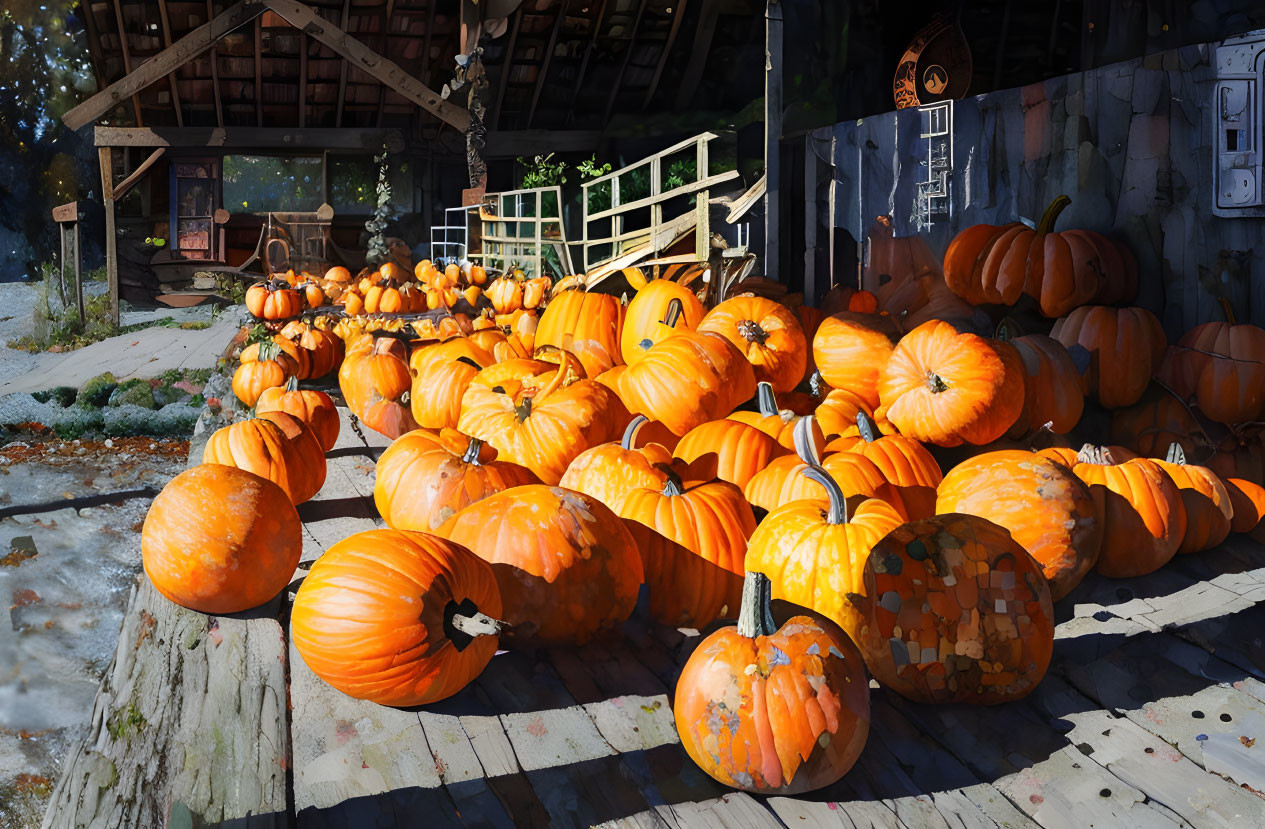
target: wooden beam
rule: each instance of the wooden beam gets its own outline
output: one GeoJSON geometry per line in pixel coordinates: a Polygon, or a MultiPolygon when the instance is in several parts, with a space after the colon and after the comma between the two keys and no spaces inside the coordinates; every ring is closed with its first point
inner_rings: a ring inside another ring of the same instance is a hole
{"type": "MultiPolygon", "coordinates": [[[[379,51],[383,56],[387,55],[389,42],[388,33],[391,27],[391,21],[394,11],[394,0],[388,0],[385,7],[385,12],[381,30],[379,51]]],[[[380,89],[379,102],[377,114],[377,128],[382,128],[385,118],[387,85],[383,84],[380,89]]]]}
{"type": "MultiPolygon", "coordinates": [[[[124,28],[124,23],[119,0],[113,0],[112,4],[117,24],[120,49],[125,73],[129,75],[132,71],[132,64],[127,34],[124,28]]],[[[145,126],[138,93],[134,93],[131,97],[137,126],[145,126]]]]}
{"type": "Polygon", "coordinates": [[[493,131],[497,128],[506,90],[509,84],[513,66],[514,52],[524,10],[520,7],[516,12],[498,85],[497,95],[491,117],[488,123],[488,129],[493,131]]]}
{"type": "Polygon", "coordinates": [[[765,163],[766,189],[764,273],[769,279],[778,280],[780,255],[779,242],[780,226],[779,203],[780,177],[780,151],[782,108],[782,53],[783,18],[780,0],[768,0],[766,16],[765,122],[765,163]]]}
{"type": "Polygon", "coordinates": [[[700,83],[706,66],[711,44],[720,13],[720,5],[718,0],[702,0],[702,6],[699,22],[692,45],[690,59],[682,75],[674,107],[676,111],[684,111],[690,106],[700,83]]]}
{"type": "Polygon", "coordinates": [[[636,38],[646,6],[646,0],[640,0],[625,53],[622,59],[609,96],[603,118],[603,125],[608,123],[622,86],[622,81],[636,44],[636,38]]]}
{"type": "Polygon", "coordinates": [[[590,39],[584,53],[572,92],[571,103],[567,116],[568,125],[573,120],[576,108],[576,103],[585,77],[588,64],[597,39],[600,33],[607,5],[607,0],[602,0],[594,24],[590,39]]]}
{"type": "MultiPolygon", "coordinates": [[[[217,126],[224,127],[223,108],[218,73],[217,40],[211,44],[209,52],[213,94],[217,126]]],[[[215,17],[211,0],[206,1],[208,19],[215,17]]]]}
{"type": "Polygon", "coordinates": [[[95,19],[90,2],[81,2],[80,8],[84,23],[86,38],[94,75],[98,89],[103,89],[106,85],[102,70],[104,63],[95,19]]]}
{"type": "Polygon", "coordinates": [[[115,200],[121,199],[166,152],[166,147],[158,147],[130,174],[114,188],[114,196],[115,200]]]}
{"type": "Polygon", "coordinates": [[[509,158],[556,152],[560,153],[597,151],[603,139],[603,132],[596,130],[584,130],[560,131],[537,129],[536,130],[488,131],[485,155],[490,158],[509,158]]]}
{"type": "Polygon", "coordinates": [[[94,138],[97,147],[204,148],[217,149],[380,150],[385,144],[391,152],[401,152],[405,146],[404,135],[398,130],[306,128],[301,130],[281,128],[231,127],[226,128],[198,127],[175,128],[171,127],[141,128],[97,126],[94,138]]]}
{"type": "Polygon", "coordinates": [[[119,323],[119,301],[117,247],[117,236],[115,222],[115,204],[113,180],[113,159],[111,147],[98,147],[98,154],[101,176],[103,203],[105,211],[105,225],[106,240],[105,254],[111,318],[113,324],[116,328],[119,323]]]}
{"type": "Polygon", "coordinates": [[[648,88],[646,96],[643,102],[642,109],[648,108],[656,91],[683,21],[687,0],[677,0],[671,26],[663,50],[648,88]]]}
{"type": "MultiPolygon", "coordinates": [[[[167,75],[177,126],[183,127],[183,113],[177,83],[176,73],[172,72],[167,75]]],[[[160,15],[164,49],[172,46],[172,32],[167,4],[167,0],[158,0],[158,6],[160,15]]]]}
{"type": "Polygon", "coordinates": [[[226,11],[183,37],[174,44],[65,114],[62,120],[67,127],[76,130],[98,119],[124,99],[135,94],[184,65],[212,46],[225,35],[258,16],[266,7],[263,3],[241,0],[226,11]]]}
{"type": "MultiPolygon", "coordinates": [[[[343,119],[349,68],[349,61],[344,58],[341,62],[338,97],[335,126],[341,128],[343,119]]],[[[348,26],[351,0],[344,0],[340,28],[345,31],[348,26]]]]}
{"type": "Polygon", "coordinates": [[[365,72],[424,109],[464,132],[469,124],[469,113],[461,107],[444,100],[435,92],[407,73],[399,66],[371,49],[358,40],[319,16],[311,8],[296,0],[264,0],[264,5],[273,10],[289,23],[330,48],[365,72]]]}
{"type": "Polygon", "coordinates": [[[555,23],[552,29],[545,55],[543,60],[530,103],[527,121],[524,126],[530,129],[552,60],[559,32],[567,12],[568,0],[562,0],[555,23]]]}

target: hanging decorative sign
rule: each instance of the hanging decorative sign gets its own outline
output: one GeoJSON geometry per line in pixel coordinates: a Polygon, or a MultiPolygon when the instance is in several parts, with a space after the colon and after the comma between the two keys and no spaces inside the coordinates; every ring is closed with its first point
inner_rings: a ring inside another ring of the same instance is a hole
{"type": "Polygon", "coordinates": [[[894,95],[896,108],[901,109],[964,97],[969,88],[972,75],[972,60],[970,50],[964,34],[950,14],[942,12],[918,32],[901,57],[894,78],[894,95]]]}

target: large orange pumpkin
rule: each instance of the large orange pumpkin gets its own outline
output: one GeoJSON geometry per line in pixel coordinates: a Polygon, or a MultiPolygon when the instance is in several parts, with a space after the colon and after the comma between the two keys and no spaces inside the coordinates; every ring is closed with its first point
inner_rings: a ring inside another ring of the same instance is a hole
{"type": "Polygon", "coordinates": [[[594,377],[615,365],[623,362],[620,345],[624,318],[624,308],[617,297],[575,290],[562,292],[552,298],[540,319],[535,335],[535,346],[551,345],[573,353],[579,358],[588,377],[594,377]]]}
{"type": "Polygon", "coordinates": [[[237,421],[214,432],[204,446],[202,463],[233,466],[244,469],[272,481],[282,488],[296,505],[311,499],[322,487],[326,474],[326,460],[314,433],[295,417],[280,411],[264,412],[257,418],[237,421]]]}
{"type": "Polygon", "coordinates": [[[304,662],[326,683],[355,698],[392,706],[426,705],[454,695],[478,676],[496,653],[502,601],[490,566],[461,546],[429,534],[385,529],[357,533],[333,545],[314,564],[296,594],[291,616],[291,639],[304,662]]]}
{"type": "Polygon", "coordinates": [[[686,287],[672,280],[658,279],[650,282],[640,289],[628,304],[620,344],[623,361],[630,366],[641,358],[654,344],[680,330],[694,330],[707,312],[698,297],[686,287]]]}
{"type": "Polygon", "coordinates": [[[618,396],[604,385],[584,378],[578,358],[567,352],[560,352],[560,362],[525,359],[508,360],[485,368],[472,379],[464,395],[457,429],[496,448],[501,459],[530,468],[543,483],[557,484],[573,459],[588,448],[619,439],[631,418],[618,396]]]}
{"type": "Polygon", "coordinates": [[[279,320],[297,316],[302,310],[302,300],[298,292],[287,286],[284,281],[269,281],[253,285],[246,290],[245,301],[248,312],[257,318],[268,320],[279,320]]]}
{"type": "Polygon", "coordinates": [[[349,408],[369,427],[392,439],[419,427],[408,408],[412,377],[407,360],[407,347],[397,338],[383,334],[370,341],[366,350],[350,349],[339,371],[339,384],[349,408]]]}
{"type": "Polygon", "coordinates": [[[495,450],[452,429],[435,432],[419,429],[398,437],[377,461],[374,489],[374,500],[379,513],[388,526],[395,529],[434,532],[448,519],[467,506],[490,495],[516,486],[540,483],[528,468],[496,459],[495,450]]]}
{"type": "Polygon", "coordinates": [[[1226,486],[1217,474],[1208,468],[1187,463],[1184,453],[1179,444],[1173,444],[1164,460],[1155,460],[1156,464],[1168,474],[1179,489],[1186,516],[1186,527],[1177,553],[1203,552],[1220,544],[1230,533],[1233,514],[1233,506],[1226,486]]]}
{"type": "Polygon", "coordinates": [[[1137,266],[1131,252],[1090,230],[1053,231],[1059,214],[1071,203],[1067,196],[1059,196],[1048,206],[1035,230],[1017,222],[1002,226],[974,225],[961,232],[949,245],[944,260],[944,276],[949,288],[972,304],[1015,304],[1023,293],[1036,300],[1042,314],[1054,319],[1090,302],[1119,302],[1131,300],[1137,291],[1137,266]]]}
{"type": "Polygon", "coordinates": [[[711,479],[714,474],[698,475],[692,474],[689,465],[674,458],[670,450],[658,442],[641,440],[640,435],[650,423],[644,416],[637,415],[629,424],[619,442],[607,443],[585,450],[571,462],[558,484],[562,487],[593,496],[611,508],[630,490],[637,487],[661,488],[673,473],[691,480],[698,478],[711,479]]]}
{"type": "Polygon", "coordinates": [[[1265,539],[1265,487],[1242,479],[1230,478],[1223,480],[1233,508],[1232,523],[1232,531],[1236,533],[1250,533],[1258,541],[1265,539]]]}
{"type": "Polygon", "coordinates": [[[1020,357],[1023,366],[1025,387],[1023,411],[1009,432],[1010,436],[1017,439],[1046,429],[1055,434],[1067,434],[1079,422],[1084,410],[1084,383],[1082,372],[1066,348],[1056,340],[1040,334],[1031,334],[1008,340],[1020,357]]]}
{"type": "Polygon", "coordinates": [[[875,415],[888,418],[904,436],[950,448],[966,442],[981,446],[1003,436],[1021,415],[1024,398],[1023,364],[1012,346],[999,341],[985,339],[970,333],[960,333],[948,322],[928,321],[904,336],[881,371],[878,388],[882,404],[875,415]]]}
{"type": "Polygon", "coordinates": [[[1123,445],[1141,456],[1154,457],[1162,456],[1173,443],[1178,443],[1188,455],[1194,456],[1212,448],[1211,443],[1203,428],[1187,406],[1176,395],[1154,383],[1140,401],[1132,406],[1113,410],[1109,436],[1112,443],[1123,445]]]}
{"type": "Polygon", "coordinates": [[[1194,395],[1200,411],[1215,423],[1234,424],[1259,420],[1265,410],[1265,329],[1249,324],[1235,324],[1231,315],[1231,322],[1209,322],[1195,327],[1182,336],[1177,345],[1179,351],[1186,350],[1183,358],[1190,361],[1195,380],[1194,395]]]}
{"type": "Polygon", "coordinates": [[[792,390],[804,378],[808,345],[799,321],[790,309],[770,299],[752,296],[739,296],[722,302],[709,311],[698,326],[698,331],[722,335],[739,349],[754,368],[756,380],[767,380],[778,393],[792,390]]]}
{"type": "Polygon", "coordinates": [[[1052,599],[1056,601],[1069,593],[1096,564],[1102,544],[1104,528],[1089,488],[1066,467],[1034,453],[1020,450],[1002,450],[979,455],[953,467],[940,485],[935,509],[937,513],[967,513],[992,521],[1010,532],[1012,536],[1040,565],[1049,584],[1052,599]]]}
{"type": "Polygon", "coordinates": [[[853,766],[864,746],[869,731],[869,692],[860,656],[845,635],[808,616],[795,616],[778,629],[772,617],[768,579],[758,573],[747,573],[738,625],[717,630],[699,644],[682,670],[672,704],[676,728],[688,756],[708,774],[725,785],[763,794],[790,795],[834,784],[853,766]]]}
{"type": "Polygon", "coordinates": [[[256,413],[262,414],[273,411],[280,411],[293,416],[304,422],[311,430],[323,452],[329,452],[336,444],[341,425],[340,417],[333,401],[326,393],[316,390],[298,389],[297,378],[291,377],[284,387],[274,387],[264,390],[256,404],[256,413]]]}
{"type": "Polygon", "coordinates": [[[873,422],[880,434],[897,434],[895,427],[886,418],[874,419],[875,407],[870,405],[855,393],[841,389],[831,389],[813,412],[824,435],[828,442],[845,437],[851,438],[860,437],[857,418],[862,415],[873,422]]]}
{"type": "Polygon", "coordinates": [[[725,417],[754,394],[756,385],[752,367],[737,348],[722,336],[695,332],[682,332],[663,339],[646,352],[643,357],[617,377],[618,393],[630,410],[660,422],[673,433],[682,436],[703,423],[725,417]]]}
{"type": "Polygon", "coordinates": [[[689,463],[714,458],[716,463],[716,477],[743,488],[751,478],[775,458],[788,454],[789,450],[773,438],[751,425],[734,420],[724,419],[705,423],[693,429],[681,438],[674,451],[675,456],[689,463]]]}
{"type": "Polygon", "coordinates": [[[1168,562],[1177,551],[1185,535],[1186,515],[1180,490],[1169,475],[1154,460],[1137,458],[1114,464],[1109,454],[1086,446],[1072,471],[1089,486],[1104,522],[1104,539],[1096,570],[1108,578],[1130,578],[1154,572],[1168,562]]]}
{"type": "MultiPolygon", "coordinates": [[[[771,385],[766,381],[759,381],[757,385],[757,411],[739,411],[729,415],[728,419],[749,424],[777,440],[779,444],[788,449],[794,449],[794,429],[801,417],[789,409],[781,408],[771,385]]],[[[821,428],[813,417],[811,425],[814,440],[820,453],[826,442],[821,428]]]]}
{"type": "Polygon", "coordinates": [[[633,539],[619,518],[596,498],[557,487],[529,484],[493,494],[464,508],[441,527],[438,534],[469,548],[492,565],[503,603],[505,621],[510,627],[505,638],[515,644],[583,644],[601,631],[625,621],[633,611],[643,576],[641,559],[633,539]]]}
{"type": "Polygon", "coordinates": [[[891,317],[868,314],[841,313],[823,319],[812,342],[813,358],[822,377],[833,389],[847,391],[859,397],[871,412],[879,406],[878,380],[881,369],[891,355],[901,332],[891,317]]]}
{"type": "Polygon", "coordinates": [[[1073,353],[1078,347],[1090,353],[1084,375],[1088,395],[1110,410],[1130,406],[1140,401],[1155,370],[1159,368],[1167,346],[1166,337],[1158,320],[1150,311],[1140,308],[1115,308],[1103,306],[1083,306],[1055,323],[1051,335],[1073,353]]]}
{"type": "Polygon", "coordinates": [[[860,630],[861,616],[846,595],[863,592],[861,580],[865,563],[874,544],[903,522],[905,518],[883,500],[855,496],[851,505],[838,485],[824,468],[805,465],[796,473],[813,481],[826,492],[826,499],[812,498],[793,501],[772,510],[760,524],[749,542],[745,566],[767,574],[773,586],[773,596],[819,612],[841,626],[854,639],[860,630]]]}
{"type": "Polygon", "coordinates": [[[1038,563],[1001,527],[978,516],[950,513],[899,526],[876,544],[864,568],[864,593],[853,597],[866,619],[857,642],[871,672],[882,685],[915,702],[993,704],[1018,699],[1030,693],[1043,678],[1052,657],[1054,633],[1053,608],[1049,588],[1038,563]]]}
{"type": "Polygon", "coordinates": [[[410,357],[410,367],[413,373],[410,395],[410,408],[413,419],[422,427],[432,429],[455,428],[459,422],[462,398],[470,383],[479,371],[495,362],[495,357],[467,337],[459,337],[445,342],[427,346],[416,351],[410,357]]]}
{"type": "Polygon", "coordinates": [[[159,593],[181,606],[211,614],[235,613],[253,608],[271,599],[290,582],[302,552],[302,527],[296,511],[285,491],[270,481],[238,467],[202,463],[175,476],[154,499],[144,521],[140,540],[144,570],[159,593]]]}
{"type": "Polygon", "coordinates": [[[236,397],[248,408],[254,407],[265,390],[284,386],[289,378],[294,375],[296,370],[291,363],[282,362],[280,348],[276,343],[264,342],[256,352],[258,359],[242,362],[235,371],[232,380],[232,388],[236,397]]]}

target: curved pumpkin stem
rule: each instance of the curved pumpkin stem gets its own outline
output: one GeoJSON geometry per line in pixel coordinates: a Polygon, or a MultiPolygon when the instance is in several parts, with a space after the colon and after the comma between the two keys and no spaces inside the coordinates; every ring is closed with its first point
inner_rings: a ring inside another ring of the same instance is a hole
{"type": "Polygon", "coordinates": [[[826,384],[819,370],[815,370],[809,377],[808,383],[812,396],[820,400],[826,396],[825,392],[826,384]]]}
{"type": "Polygon", "coordinates": [[[1219,297],[1218,300],[1222,307],[1225,316],[1228,323],[1232,325],[1238,324],[1231,304],[1227,298],[1223,297],[1219,297]]]}
{"type": "Polygon", "coordinates": [[[674,470],[667,466],[662,464],[657,464],[655,466],[665,473],[666,477],[663,489],[664,496],[674,497],[683,495],[684,491],[684,484],[680,477],[674,470]]]}
{"type": "Polygon", "coordinates": [[[1096,446],[1092,444],[1085,443],[1079,451],[1077,457],[1077,462],[1108,466],[1118,465],[1118,462],[1108,447],[1104,446],[1096,446]]]}
{"type": "Polygon", "coordinates": [[[474,602],[467,598],[458,603],[454,600],[449,602],[445,608],[443,625],[444,633],[458,651],[462,651],[480,636],[496,636],[506,626],[504,622],[494,619],[479,611],[474,602]]]}
{"type": "Polygon", "coordinates": [[[272,339],[268,339],[259,344],[258,353],[258,362],[265,362],[274,361],[279,357],[281,350],[279,344],[272,339]]]}
{"type": "Polygon", "coordinates": [[[472,437],[469,441],[468,445],[462,457],[462,461],[465,463],[478,466],[479,462],[478,460],[484,441],[472,437]]]}
{"type": "Polygon", "coordinates": [[[478,364],[475,360],[467,356],[463,355],[455,359],[456,361],[467,365],[481,371],[484,368],[478,364]]]}
{"type": "Polygon", "coordinates": [[[881,435],[877,424],[871,416],[864,411],[858,411],[856,419],[860,435],[866,443],[872,443],[879,439],[881,435]]]}
{"type": "Polygon", "coordinates": [[[662,323],[670,328],[675,328],[680,319],[683,314],[683,305],[680,299],[674,297],[668,303],[662,323]]]}
{"type": "Polygon", "coordinates": [[[519,423],[524,422],[531,414],[533,397],[526,397],[514,406],[516,416],[519,423]]]}
{"type": "Polygon", "coordinates": [[[823,467],[805,466],[799,470],[801,474],[819,484],[825,488],[830,503],[827,519],[830,524],[838,525],[847,523],[849,519],[846,500],[841,488],[828,472],[823,467]]]}
{"type": "Polygon", "coordinates": [[[768,338],[769,334],[756,322],[752,320],[741,320],[737,325],[737,330],[739,334],[749,341],[763,345],[768,338]]]}
{"type": "Polygon", "coordinates": [[[633,450],[635,446],[636,437],[642,427],[649,422],[647,417],[643,415],[636,415],[626,428],[621,440],[621,448],[627,451],[633,450]]]}
{"type": "Polygon", "coordinates": [[[1063,210],[1071,204],[1071,199],[1065,195],[1060,195],[1053,200],[1044,212],[1036,228],[1036,234],[1043,235],[1052,232],[1059,215],[1063,210]]]}
{"type": "Polygon", "coordinates": [[[1173,442],[1168,449],[1165,460],[1169,463],[1177,465],[1186,465],[1187,461],[1183,447],[1177,442],[1173,442]]]}
{"type": "Polygon", "coordinates": [[[749,638],[772,635],[778,630],[771,609],[771,582],[765,574],[748,570],[745,575],[737,628],[739,635],[749,638]]]}
{"type": "Polygon", "coordinates": [[[760,381],[757,386],[757,393],[756,397],[759,414],[763,416],[769,416],[778,415],[779,411],[775,395],[771,384],[767,381],[760,381]]]}
{"type": "Polygon", "coordinates": [[[793,429],[793,441],[796,453],[802,462],[810,466],[821,467],[821,459],[813,435],[812,428],[816,418],[811,415],[799,417],[793,429]]]}
{"type": "Polygon", "coordinates": [[[298,390],[298,379],[296,375],[291,375],[287,380],[284,389],[287,392],[293,392],[298,390]]]}

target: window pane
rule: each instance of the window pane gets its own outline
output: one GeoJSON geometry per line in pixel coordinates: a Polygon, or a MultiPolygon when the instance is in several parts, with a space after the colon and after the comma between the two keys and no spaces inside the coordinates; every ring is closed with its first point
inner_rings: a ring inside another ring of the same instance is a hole
{"type": "Polygon", "coordinates": [[[314,212],[324,201],[320,157],[242,156],[226,156],[224,163],[224,202],[227,209],[233,212],[261,213],[266,212],[314,212]]]}
{"type": "Polygon", "coordinates": [[[371,156],[331,156],[329,164],[330,186],[330,203],[336,213],[371,213],[376,205],[376,191],[378,171],[371,156]]]}

